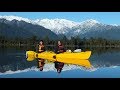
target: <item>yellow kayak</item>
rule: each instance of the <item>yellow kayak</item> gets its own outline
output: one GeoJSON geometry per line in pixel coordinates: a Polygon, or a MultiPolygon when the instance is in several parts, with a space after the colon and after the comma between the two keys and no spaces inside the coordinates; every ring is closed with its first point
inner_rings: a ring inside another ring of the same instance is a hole
{"type": "Polygon", "coordinates": [[[53,61],[55,61],[71,64],[75,64],[85,66],[89,66],[87,67],[91,66],[89,60],[88,61],[89,57],[90,59],[91,51],[79,52],[74,53],[72,52],[66,52],[58,54],[57,54],[53,52],[47,52],[37,53],[33,51],[27,51],[26,54],[27,61],[32,61],[36,59],[37,58],[41,58],[47,60],[55,62],[53,61]]]}

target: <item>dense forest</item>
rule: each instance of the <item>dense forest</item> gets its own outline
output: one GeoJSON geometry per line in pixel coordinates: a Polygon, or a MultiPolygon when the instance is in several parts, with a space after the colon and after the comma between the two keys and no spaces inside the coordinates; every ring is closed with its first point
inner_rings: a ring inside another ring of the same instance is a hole
{"type": "Polygon", "coordinates": [[[89,39],[83,38],[78,37],[80,36],[72,37],[70,38],[72,39],[69,39],[65,36],[64,35],[61,39],[53,40],[49,39],[47,36],[44,38],[38,38],[37,36],[33,36],[29,38],[18,38],[18,37],[11,39],[13,38],[7,38],[4,36],[0,36],[0,46],[34,46],[39,43],[40,40],[42,39],[44,41],[45,45],[49,46],[53,46],[56,45],[57,41],[60,40],[62,41],[65,46],[73,46],[88,47],[120,47],[120,40],[109,40],[101,38],[92,38],[92,37],[89,39]]]}

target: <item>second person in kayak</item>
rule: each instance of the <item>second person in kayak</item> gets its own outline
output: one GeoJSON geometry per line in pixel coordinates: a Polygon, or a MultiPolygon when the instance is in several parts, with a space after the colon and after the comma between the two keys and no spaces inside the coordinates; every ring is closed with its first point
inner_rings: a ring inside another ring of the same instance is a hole
{"type": "Polygon", "coordinates": [[[58,53],[62,53],[66,51],[64,46],[61,41],[59,41],[57,42],[57,46],[55,52],[55,53],[60,54],[58,53]]]}
{"type": "MultiPolygon", "coordinates": [[[[66,52],[65,48],[61,41],[59,41],[57,42],[57,46],[55,52],[55,53],[59,54],[60,53],[66,52]]],[[[55,66],[55,67],[58,73],[61,73],[63,66],[64,68],[64,63],[56,61],[54,62],[55,66]]],[[[55,56],[54,58],[56,58],[55,56]]]]}

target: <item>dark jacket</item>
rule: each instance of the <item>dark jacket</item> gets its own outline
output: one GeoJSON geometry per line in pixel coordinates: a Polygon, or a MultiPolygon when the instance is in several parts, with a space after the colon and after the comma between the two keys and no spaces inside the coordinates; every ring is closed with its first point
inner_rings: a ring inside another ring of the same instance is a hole
{"type": "Polygon", "coordinates": [[[54,62],[55,64],[55,68],[58,69],[62,69],[64,67],[64,63],[60,62],[56,62],[58,61],[54,62]]]}
{"type": "Polygon", "coordinates": [[[63,45],[57,45],[55,49],[55,53],[62,53],[66,51],[63,45]]]}

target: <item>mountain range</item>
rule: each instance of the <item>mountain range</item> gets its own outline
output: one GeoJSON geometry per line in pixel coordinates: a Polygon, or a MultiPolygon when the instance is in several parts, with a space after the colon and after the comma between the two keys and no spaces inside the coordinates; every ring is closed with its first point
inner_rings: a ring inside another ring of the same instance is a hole
{"type": "Polygon", "coordinates": [[[59,35],[64,35],[68,38],[70,38],[72,36],[79,36],[81,38],[88,38],[93,37],[97,38],[99,37],[107,39],[115,39],[119,40],[120,38],[120,26],[118,25],[111,25],[100,23],[99,21],[92,19],[87,20],[82,22],[77,22],[64,19],[41,19],[31,20],[29,19],[16,16],[0,16],[0,34],[10,36],[10,37],[17,36],[28,37],[32,35],[37,35],[35,36],[41,37],[48,36],[50,38],[58,38],[59,35]],[[5,34],[8,33],[10,34],[5,34]]]}
{"type": "Polygon", "coordinates": [[[35,24],[37,25],[30,23],[26,22],[22,20],[20,21],[15,19],[11,20],[11,21],[4,18],[0,18],[0,36],[4,36],[8,38],[17,38],[15,37],[22,38],[29,38],[33,36],[37,36],[39,38],[45,38],[47,36],[51,39],[55,39],[59,37],[55,34],[55,33],[50,30],[45,28],[42,26],[35,24]]]}

